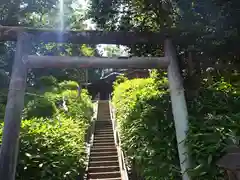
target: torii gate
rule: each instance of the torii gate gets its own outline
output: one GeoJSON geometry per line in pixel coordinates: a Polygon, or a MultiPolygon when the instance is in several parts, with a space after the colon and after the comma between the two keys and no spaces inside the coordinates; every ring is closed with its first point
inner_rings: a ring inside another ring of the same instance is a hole
{"type": "Polygon", "coordinates": [[[3,180],[14,180],[15,176],[19,146],[19,136],[21,121],[21,115],[23,109],[27,75],[28,68],[45,68],[49,67],[54,68],[132,68],[142,69],[151,68],[155,69],[162,68],[167,69],[168,73],[169,84],[172,106],[172,110],[174,118],[178,147],[179,157],[183,180],[188,180],[190,179],[186,171],[190,166],[187,147],[183,144],[188,130],[188,116],[185,97],[184,90],[180,73],[177,63],[177,59],[175,49],[172,44],[171,39],[162,33],[136,32],[108,32],[90,31],[80,32],[74,31],[62,32],[53,30],[21,28],[17,27],[6,27],[2,26],[0,29],[0,41],[17,41],[17,45],[8,96],[4,121],[4,126],[0,156],[0,178],[3,180]],[[143,57],[121,58],[81,57],[51,56],[43,56],[31,55],[31,45],[33,39],[37,41],[50,42],[82,44],[115,44],[130,45],[140,43],[160,44],[164,42],[164,47],[165,57],[143,57]]]}

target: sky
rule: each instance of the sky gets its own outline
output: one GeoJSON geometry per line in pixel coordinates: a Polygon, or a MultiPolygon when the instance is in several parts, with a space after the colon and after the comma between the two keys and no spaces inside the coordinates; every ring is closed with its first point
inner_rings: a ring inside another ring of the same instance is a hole
{"type": "Polygon", "coordinates": [[[87,6],[88,2],[85,0],[78,0],[79,4],[84,5],[82,6],[87,6]]]}
{"type": "MultiPolygon", "coordinates": [[[[104,49],[104,47],[109,46],[116,46],[114,45],[106,45],[102,44],[98,46],[98,50],[101,51],[103,56],[106,56],[107,54],[107,53],[104,49]]],[[[82,7],[82,8],[87,10],[87,8],[89,0],[78,0],[78,2],[82,7]]],[[[87,30],[95,30],[95,24],[92,23],[91,20],[87,20],[86,23],[88,27],[87,26],[87,30]]],[[[122,46],[120,46],[121,52],[122,52],[122,56],[128,56],[128,54],[126,50],[125,51],[126,47],[122,46]]]]}

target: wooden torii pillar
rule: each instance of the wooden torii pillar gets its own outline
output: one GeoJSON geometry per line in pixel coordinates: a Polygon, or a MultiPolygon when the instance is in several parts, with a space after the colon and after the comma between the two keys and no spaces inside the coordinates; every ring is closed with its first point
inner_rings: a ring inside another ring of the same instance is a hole
{"type": "Polygon", "coordinates": [[[166,39],[165,34],[151,33],[119,32],[102,32],[94,31],[78,32],[74,31],[64,32],[60,32],[52,30],[39,30],[26,28],[10,27],[0,27],[0,41],[17,41],[17,46],[9,90],[4,122],[4,126],[0,156],[0,178],[3,180],[14,180],[17,162],[20,126],[21,124],[21,117],[24,101],[24,97],[26,82],[28,68],[45,68],[49,67],[54,68],[121,68],[154,69],[163,68],[167,69],[168,74],[173,114],[174,118],[178,147],[179,157],[183,180],[188,180],[190,179],[186,171],[189,167],[189,161],[188,152],[184,142],[188,128],[188,116],[181,77],[177,64],[176,52],[170,39],[166,39]],[[164,42],[165,57],[134,57],[130,58],[122,57],[116,58],[82,57],[47,56],[41,56],[31,55],[31,41],[33,37],[38,41],[51,42],[60,42],[80,44],[118,44],[127,45],[139,43],[149,43],[160,44],[160,42],[164,42]]]}

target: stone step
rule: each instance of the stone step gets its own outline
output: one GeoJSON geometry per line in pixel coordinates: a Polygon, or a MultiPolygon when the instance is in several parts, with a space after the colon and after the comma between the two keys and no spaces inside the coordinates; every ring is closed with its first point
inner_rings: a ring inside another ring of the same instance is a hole
{"type": "Polygon", "coordinates": [[[95,161],[93,162],[102,161],[118,161],[118,156],[114,155],[116,156],[90,156],[90,161],[95,161]]]}
{"type": "Polygon", "coordinates": [[[101,172],[105,172],[118,171],[120,170],[119,166],[101,166],[99,167],[89,167],[88,170],[89,173],[101,172]]]}
{"type": "Polygon", "coordinates": [[[106,122],[100,122],[102,121],[99,120],[95,121],[95,125],[112,125],[112,121],[110,120],[104,121],[106,122]]]}
{"type": "Polygon", "coordinates": [[[89,173],[88,176],[90,179],[93,179],[96,178],[94,179],[98,178],[96,179],[105,178],[120,178],[121,176],[120,171],[115,171],[111,172],[103,172],[89,173]]]}
{"type": "Polygon", "coordinates": [[[107,130],[100,129],[102,130],[98,129],[100,130],[95,130],[94,134],[97,134],[104,133],[102,134],[107,133],[113,133],[113,130],[111,129],[105,129],[107,130]]]}
{"type": "Polygon", "coordinates": [[[101,104],[101,107],[100,105],[98,109],[109,109],[109,104],[101,104]]]}
{"type": "Polygon", "coordinates": [[[113,143],[114,144],[115,143],[114,139],[110,139],[112,140],[95,140],[94,139],[93,144],[98,143],[96,144],[101,143],[113,143]]]}
{"type": "Polygon", "coordinates": [[[111,122],[101,123],[97,123],[97,122],[96,120],[95,127],[99,126],[104,127],[108,126],[112,126],[112,123],[111,122]]]}
{"type": "Polygon", "coordinates": [[[93,167],[108,166],[118,166],[119,164],[119,162],[117,161],[90,161],[89,163],[89,167],[93,167]]]}
{"type": "Polygon", "coordinates": [[[117,156],[118,154],[117,155],[117,150],[115,149],[111,151],[104,151],[100,152],[102,151],[95,152],[91,152],[90,155],[91,157],[100,156],[117,156]]]}
{"type": "Polygon", "coordinates": [[[93,142],[115,142],[113,137],[109,138],[95,138],[97,139],[94,138],[93,142]]]}
{"type": "Polygon", "coordinates": [[[109,109],[103,109],[98,112],[99,114],[97,115],[108,114],[110,115],[109,109]]]}
{"type": "Polygon", "coordinates": [[[99,127],[95,128],[95,132],[97,132],[101,131],[99,132],[104,131],[102,132],[107,131],[113,131],[113,128],[111,127],[100,127],[98,128],[99,127]]]}
{"type": "Polygon", "coordinates": [[[112,126],[112,123],[111,122],[99,123],[96,121],[95,126],[105,126],[103,127],[108,126],[112,126]]]}
{"type": "Polygon", "coordinates": [[[112,123],[95,123],[95,127],[112,127],[112,123]]]}
{"type": "Polygon", "coordinates": [[[121,180],[121,178],[102,178],[104,179],[100,178],[102,179],[98,178],[96,179],[88,179],[91,180],[121,180]]]}
{"type": "Polygon", "coordinates": [[[96,130],[94,134],[108,133],[113,133],[113,130],[111,129],[107,129],[105,130],[96,130]]]}
{"type": "Polygon", "coordinates": [[[106,147],[92,147],[91,149],[91,153],[94,152],[112,152],[115,151],[113,152],[117,151],[116,146],[115,148],[115,144],[114,146],[106,147]]]}
{"type": "Polygon", "coordinates": [[[111,122],[111,117],[109,116],[98,116],[97,119],[97,121],[100,121],[105,120],[109,122],[111,122]]]}
{"type": "Polygon", "coordinates": [[[105,134],[100,134],[96,135],[95,133],[94,140],[97,139],[95,140],[100,139],[105,139],[109,138],[107,139],[114,138],[114,137],[113,133],[110,137],[109,134],[105,135],[107,134],[103,135],[105,134]]]}
{"type": "Polygon", "coordinates": [[[112,128],[113,127],[112,124],[95,124],[95,128],[112,128]]]}
{"type": "Polygon", "coordinates": [[[113,127],[112,125],[96,125],[95,128],[95,130],[103,130],[107,129],[107,130],[111,129],[112,131],[113,127]]]}
{"type": "Polygon", "coordinates": [[[107,145],[107,147],[111,146],[115,146],[115,143],[113,142],[107,142],[103,143],[99,142],[97,142],[93,143],[94,148],[95,147],[100,147],[98,146],[102,147],[106,147],[107,145]]]}
{"type": "Polygon", "coordinates": [[[95,130],[100,130],[109,129],[113,129],[113,126],[111,125],[96,125],[95,128],[95,130]]]}
{"type": "MultiPolygon", "coordinates": [[[[100,135],[109,134],[113,136],[113,130],[99,130],[95,132],[94,135],[100,135]]],[[[111,137],[110,135],[109,137],[111,137]]]]}
{"type": "Polygon", "coordinates": [[[98,134],[96,135],[95,133],[94,138],[98,139],[109,138],[114,138],[114,134],[108,135],[110,134],[98,134]]]}
{"type": "Polygon", "coordinates": [[[114,130],[111,128],[106,129],[104,128],[98,128],[100,129],[95,129],[95,133],[98,132],[106,132],[110,131],[110,132],[114,130]]]}
{"type": "Polygon", "coordinates": [[[114,137],[112,136],[108,136],[106,137],[102,136],[104,137],[98,136],[94,136],[94,140],[114,140],[114,137]]]}
{"type": "Polygon", "coordinates": [[[106,119],[103,121],[99,119],[97,121],[96,119],[96,124],[112,124],[112,122],[109,118],[108,120],[106,119]]]}
{"type": "Polygon", "coordinates": [[[113,126],[111,125],[107,126],[103,125],[105,126],[95,126],[95,130],[112,130],[113,128],[113,126]]]}
{"type": "Polygon", "coordinates": [[[112,129],[113,128],[112,124],[110,125],[95,125],[95,129],[106,129],[111,128],[112,129]]]}
{"type": "Polygon", "coordinates": [[[116,146],[114,145],[110,145],[112,146],[98,146],[92,147],[93,152],[97,152],[98,151],[99,152],[101,150],[106,150],[104,151],[109,150],[115,148],[116,151],[116,146]]]}
{"type": "Polygon", "coordinates": [[[105,119],[99,118],[101,116],[98,116],[96,122],[103,123],[107,123],[105,122],[109,123],[107,122],[112,122],[111,117],[110,116],[105,119]]]}
{"type": "Polygon", "coordinates": [[[94,136],[99,137],[114,137],[114,133],[112,132],[101,132],[103,133],[98,133],[94,134],[94,136]]]}

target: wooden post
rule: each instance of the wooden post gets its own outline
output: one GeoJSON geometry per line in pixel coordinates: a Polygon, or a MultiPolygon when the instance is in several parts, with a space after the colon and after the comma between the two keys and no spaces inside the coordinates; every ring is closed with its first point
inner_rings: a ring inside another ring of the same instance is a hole
{"type": "Polygon", "coordinates": [[[86,80],[85,81],[87,85],[88,83],[88,69],[86,69],[86,80]]]}
{"type": "Polygon", "coordinates": [[[29,46],[31,43],[27,34],[25,33],[18,34],[18,38],[14,61],[11,78],[8,95],[8,101],[6,107],[4,122],[4,127],[2,140],[2,144],[0,154],[0,179],[5,180],[15,180],[15,174],[17,162],[18,153],[19,149],[19,134],[21,121],[21,117],[22,111],[24,104],[24,95],[26,86],[26,82],[27,70],[26,65],[23,60],[23,56],[27,55],[27,52],[29,52],[29,46]]]}
{"type": "Polygon", "coordinates": [[[221,159],[217,161],[217,165],[220,167],[225,169],[227,173],[229,179],[227,180],[240,180],[240,148],[236,146],[231,147],[227,148],[227,154],[221,158],[221,159]]]}
{"type": "Polygon", "coordinates": [[[176,132],[177,141],[178,145],[178,150],[179,156],[182,175],[182,179],[185,180],[190,180],[190,178],[187,173],[186,170],[190,167],[190,163],[188,154],[188,150],[184,143],[184,141],[186,138],[186,134],[188,130],[188,115],[185,97],[184,92],[183,84],[179,68],[177,63],[177,59],[176,52],[174,48],[170,39],[166,39],[164,45],[165,57],[169,58],[170,63],[168,69],[168,76],[170,92],[171,97],[172,109],[174,120],[176,132]]]}

